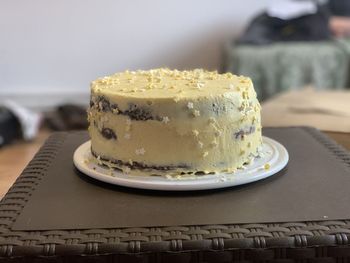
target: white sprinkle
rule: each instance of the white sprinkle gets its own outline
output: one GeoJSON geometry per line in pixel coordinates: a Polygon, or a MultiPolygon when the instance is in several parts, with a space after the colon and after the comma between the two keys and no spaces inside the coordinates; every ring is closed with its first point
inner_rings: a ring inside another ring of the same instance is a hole
{"type": "Polygon", "coordinates": [[[126,122],[127,125],[131,125],[131,120],[129,119],[127,119],[126,122]]]}
{"type": "Polygon", "coordinates": [[[170,121],[169,117],[166,116],[162,118],[162,122],[166,124],[170,121]]]}
{"type": "Polygon", "coordinates": [[[193,102],[188,102],[187,107],[189,109],[193,109],[194,107],[194,106],[193,102]]]}
{"type": "Polygon", "coordinates": [[[195,117],[199,117],[200,115],[200,111],[199,110],[195,110],[194,109],[193,114],[195,117]]]}
{"type": "Polygon", "coordinates": [[[129,140],[131,136],[130,133],[125,133],[124,138],[128,140],[129,140]]]}
{"type": "Polygon", "coordinates": [[[226,182],[227,181],[227,177],[225,176],[220,176],[220,181],[222,182],[226,182]]]}
{"type": "Polygon", "coordinates": [[[200,89],[204,87],[204,83],[197,83],[197,88],[200,89]]]}
{"type": "Polygon", "coordinates": [[[127,174],[130,173],[131,169],[130,167],[126,167],[122,170],[127,174]]]}
{"type": "Polygon", "coordinates": [[[144,155],[146,151],[145,150],[144,148],[139,148],[141,149],[136,149],[135,151],[136,155],[144,155]]]}
{"type": "Polygon", "coordinates": [[[108,118],[106,116],[102,116],[100,119],[101,123],[102,121],[103,123],[108,121],[108,118]]]}
{"type": "Polygon", "coordinates": [[[220,137],[222,135],[222,131],[218,130],[216,131],[215,132],[215,136],[220,137]]]}
{"type": "Polygon", "coordinates": [[[198,147],[201,148],[203,148],[203,144],[200,140],[198,143],[198,147]]]}
{"type": "Polygon", "coordinates": [[[211,117],[209,119],[209,123],[215,124],[214,123],[216,122],[215,118],[211,117]]]}

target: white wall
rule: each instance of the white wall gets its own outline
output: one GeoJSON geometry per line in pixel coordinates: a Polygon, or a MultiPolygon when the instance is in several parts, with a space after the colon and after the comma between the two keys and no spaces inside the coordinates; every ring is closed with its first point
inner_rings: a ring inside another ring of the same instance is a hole
{"type": "Polygon", "coordinates": [[[0,100],[12,98],[28,106],[43,107],[66,100],[71,101],[87,101],[90,81],[100,76],[127,69],[145,69],[164,66],[181,69],[199,67],[214,69],[220,66],[221,45],[238,34],[250,18],[268,4],[276,0],[136,0],[62,0],[58,1],[42,0],[23,1],[17,0],[1,0],[0,5],[0,100]]]}

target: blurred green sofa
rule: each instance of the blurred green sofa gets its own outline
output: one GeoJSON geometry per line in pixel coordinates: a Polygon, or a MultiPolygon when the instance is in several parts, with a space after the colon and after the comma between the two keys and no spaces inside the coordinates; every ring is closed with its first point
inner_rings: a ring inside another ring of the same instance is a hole
{"type": "Polygon", "coordinates": [[[350,39],[337,40],[318,42],[285,42],[262,46],[248,45],[236,45],[232,43],[225,46],[224,51],[224,56],[223,71],[251,77],[258,95],[259,99],[264,100],[282,91],[301,88],[307,85],[311,85],[318,89],[343,89],[349,86],[350,39]]]}

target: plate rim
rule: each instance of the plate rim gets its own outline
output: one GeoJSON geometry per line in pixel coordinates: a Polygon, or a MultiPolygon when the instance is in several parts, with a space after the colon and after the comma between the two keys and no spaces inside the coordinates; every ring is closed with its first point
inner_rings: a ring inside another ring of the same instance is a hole
{"type": "Polygon", "coordinates": [[[146,180],[141,176],[126,175],[121,172],[114,172],[121,175],[119,176],[115,176],[108,174],[101,173],[88,167],[84,160],[83,154],[91,154],[90,147],[86,151],[87,145],[91,143],[91,140],[86,141],[78,146],[75,150],[73,156],[73,163],[76,168],[85,175],[103,182],[126,187],[141,189],[167,191],[190,191],[207,190],[225,188],[242,185],[265,179],[281,171],[289,162],[289,155],[287,149],[282,144],[275,140],[266,136],[262,136],[263,142],[267,144],[275,150],[275,156],[277,150],[277,165],[273,166],[268,170],[264,170],[263,173],[257,176],[252,176],[238,180],[233,178],[229,180],[221,180],[220,176],[223,177],[235,177],[235,173],[222,173],[213,175],[209,175],[188,179],[169,179],[165,177],[150,177],[146,180]],[[211,180],[215,180],[215,182],[207,182],[211,180]]]}

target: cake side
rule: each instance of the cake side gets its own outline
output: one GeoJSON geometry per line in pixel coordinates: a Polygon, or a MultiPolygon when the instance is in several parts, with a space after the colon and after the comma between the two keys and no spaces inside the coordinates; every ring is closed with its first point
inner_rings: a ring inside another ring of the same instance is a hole
{"type": "Polygon", "coordinates": [[[142,172],[175,174],[180,172],[185,173],[201,172],[205,173],[220,172],[232,172],[255,156],[261,143],[260,107],[252,83],[248,78],[235,76],[231,74],[222,74],[200,70],[183,72],[160,69],[151,71],[125,72],[100,79],[92,83],[91,90],[91,100],[89,112],[90,132],[93,154],[108,165],[128,172],[132,169],[142,170],[142,172]]]}

